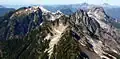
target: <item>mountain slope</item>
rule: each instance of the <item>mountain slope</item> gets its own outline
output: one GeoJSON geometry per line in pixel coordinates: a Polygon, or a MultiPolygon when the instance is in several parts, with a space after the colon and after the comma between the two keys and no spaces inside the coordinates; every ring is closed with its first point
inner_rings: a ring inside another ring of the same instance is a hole
{"type": "MultiPolygon", "coordinates": [[[[6,36],[11,37],[8,39],[7,37],[5,41],[1,41],[1,58],[6,59],[119,59],[120,53],[120,37],[115,27],[108,23],[105,23],[110,19],[105,17],[107,16],[102,8],[98,7],[97,8],[95,7],[91,9],[87,12],[83,10],[79,10],[71,15],[64,15],[64,14],[60,12],[52,13],[41,7],[32,7],[28,8],[24,8],[20,9],[15,12],[14,11],[10,17],[10,19],[8,18],[9,21],[6,23],[11,25],[7,28],[9,29],[13,28],[13,30],[9,32],[6,33],[10,34],[6,36]],[[14,28],[21,28],[21,27],[26,30],[27,29],[31,27],[27,27],[32,21],[32,29],[25,31],[21,29],[20,31],[14,28]],[[35,19],[36,20],[35,14],[36,15],[38,20],[36,22],[33,22],[35,19]],[[14,23],[18,24],[20,24],[15,26],[14,23]],[[29,23],[28,20],[30,20],[31,21],[29,23]],[[18,34],[15,33],[18,32],[18,34]],[[26,32],[25,33],[25,34],[22,33],[26,32]],[[32,15],[30,14],[33,13],[32,15]],[[29,24],[27,25],[24,24],[29,24]],[[22,14],[21,12],[22,10],[22,14]]],[[[6,26],[5,24],[6,27],[1,27],[0,29],[2,28],[6,28],[8,25],[6,26]]]]}
{"type": "Polygon", "coordinates": [[[7,14],[3,17],[1,17],[1,22],[0,20],[1,24],[0,31],[1,32],[0,37],[1,40],[6,40],[14,38],[22,38],[23,37],[29,32],[33,29],[34,29],[41,25],[43,21],[43,19],[46,20],[53,20],[59,17],[61,16],[59,15],[63,15],[58,12],[59,13],[52,13],[46,10],[42,7],[38,8],[40,7],[27,7],[29,8],[24,7],[17,10],[12,12],[11,12],[7,14]]]}
{"type": "Polygon", "coordinates": [[[14,11],[16,9],[12,8],[7,8],[1,5],[0,6],[0,16],[2,16],[11,11],[14,11]]]}

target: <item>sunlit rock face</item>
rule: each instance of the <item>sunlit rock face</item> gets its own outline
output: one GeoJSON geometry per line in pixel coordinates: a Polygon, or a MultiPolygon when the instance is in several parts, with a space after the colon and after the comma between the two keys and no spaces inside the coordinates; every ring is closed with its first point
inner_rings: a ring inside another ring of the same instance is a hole
{"type": "Polygon", "coordinates": [[[103,20],[106,16],[104,12],[104,9],[101,7],[93,7],[89,8],[89,10],[88,14],[90,14],[94,16],[98,19],[103,20]]]}
{"type": "MultiPolygon", "coordinates": [[[[7,33],[7,37],[5,41],[1,41],[1,48],[2,46],[1,53],[1,58],[6,59],[119,59],[120,53],[120,37],[115,27],[111,25],[104,22],[103,20],[107,20],[105,17],[107,16],[104,11],[101,7],[95,7],[89,10],[90,11],[79,10],[76,12],[70,15],[64,15],[62,12],[58,11],[55,13],[53,13],[47,10],[42,7],[28,7],[30,8],[26,8],[20,9],[12,13],[12,15],[10,15],[10,19],[8,19],[6,24],[5,26],[0,28],[1,32],[3,28],[7,29],[3,31],[3,33],[7,33]],[[5,31],[8,29],[9,29],[7,32],[5,31]]],[[[5,20],[1,23],[4,24],[5,20]]]]}

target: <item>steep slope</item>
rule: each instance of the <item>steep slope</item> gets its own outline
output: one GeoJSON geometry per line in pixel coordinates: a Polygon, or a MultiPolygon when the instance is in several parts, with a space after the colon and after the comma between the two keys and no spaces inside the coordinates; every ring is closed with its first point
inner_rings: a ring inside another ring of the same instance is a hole
{"type": "Polygon", "coordinates": [[[1,34],[0,39],[4,40],[8,39],[17,38],[21,38],[29,31],[39,25],[42,21],[42,13],[40,9],[38,8],[39,9],[35,8],[37,9],[31,8],[19,8],[21,9],[11,12],[13,13],[8,13],[9,15],[10,16],[6,15],[2,18],[1,17],[1,21],[2,19],[1,24],[5,24],[1,26],[1,32],[4,34],[1,34]],[[37,20],[40,19],[39,21],[37,20]],[[36,23],[35,21],[36,19],[36,23]],[[8,19],[5,19],[6,18],[8,19]]]}
{"type": "MultiPolygon", "coordinates": [[[[17,14],[15,13],[14,12],[10,18],[14,19],[14,20],[19,18],[19,17],[21,18],[20,14],[26,16],[26,14],[33,19],[35,18],[32,16],[36,14],[42,14],[42,16],[37,18],[41,18],[37,21],[38,22],[42,20],[42,22],[38,23],[37,24],[34,29],[34,27],[29,31],[27,31],[27,33],[24,37],[20,38],[19,37],[15,38],[10,38],[4,41],[1,41],[1,48],[2,46],[1,53],[1,58],[6,59],[119,59],[120,57],[120,37],[118,33],[115,28],[111,25],[107,23],[108,18],[105,17],[107,16],[102,8],[93,8],[88,11],[88,12],[81,10],[79,10],[71,15],[65,15],[60,12],[52,13],[48,11],[47,11],[41,7],[37,7],[37,10],[36,7],[31,7],[29,8],[21,9],[17,11],[17,14]],[[42,12],[41,13],[37,13],[33,12],[33,11],[40,12],[42,12]],[[31,12],[35,13],[31,16],[30,16],[31,12]],[[19,12],[23,11],[22,12],[22,13],[19,12]],[[34,9],[29,9],[32,8],[34,9]]],[[[16,21],[20,22],[21,20],[24,22],[26,21],[24,20],[29,20],[29,19],[21,19],[16,21]]],[[[12,34],[9,36],[15,37],[15,35],[12,36],[12,34]]],[[[19,33],[24,31],[17,31],[19,33]]],[[[34,23],[36,24],[36,22],[34,22],[32,23],[34,24],[34,23]]],[[[25,23],[20,24],[22,25],[23,24],[27,24],[25,23]]],[[[12,24],[15,23],[17,22],[13,22],[12,24]]],[[[11,23],[11,21],[7,22],[9,23],[9,22],[11,23]]],[[[17,24],[17,26],[15,28],[19,26],[17,24]]],[[[34,25],[30,25],[30,26],[34,26],[34,25]]],[[[15,26],[12,26],[9,28],[13,27],[15,26]]],[[[17,32],[13,32],[13,34],[15,33],[17,32]]],[[[12,30],[15,31],[17,30],[12,30]]],[[[31,20],[32,21],[34,20],[31,20]]]]}
{"type": "Polygon", "coordinates": [[[0,25],[1,23],[0,29],[0,33],[1,31],[0,36],[0,40],[6,40],[16,38],[21,38],[21,39],[29,32],[33,29],[37,28],[37,27],[43,23],[43,19],[46,20],[55,20],[55,19],[60,17],[60,16],[63,14],[58,12],[56,13],[52,13],[49,11],[48,11],[42,7],[37,7],[37,6],[35,7],[30,7],[26,8],[28,7],[23,7],[15,11],[10,12],[3,17],[0,18],[0,25]]]}
{"type": "Polygon", "coordinates": [[[120,11],[120,7],[115,7],[117,8],[105,8],[106,13],[112,17],[115,18],[119,20],[120,18],[118,11],[119,12],[120,11]]]}
{"type": "Polygon", "coordinates": [[[120,29],[120,25],[119,20],[109,16],[108,15],[106,12],[105,10],[104,12],[104,8],[100,7],[95,8],[97,7],[92,7],[90,8],[89,9],[88,13],[90,17],[93,17],[98,19],[101,18],[100,21],[101,19],[104,23],[113,25],[115,27],[119,29],[120,29]],[[93,16],[93,14],[94,14],[94,15],[93,16]]]}

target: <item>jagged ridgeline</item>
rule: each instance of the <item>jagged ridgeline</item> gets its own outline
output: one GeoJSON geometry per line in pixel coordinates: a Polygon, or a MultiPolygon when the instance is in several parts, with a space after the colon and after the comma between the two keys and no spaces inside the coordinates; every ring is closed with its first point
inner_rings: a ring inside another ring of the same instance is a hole
{"type": "Polygon", "coordinates": [[[24,7],[12,12],[8,13],[8,16],[7,14],[3,17],[1,17],[0,24],[1,25],[0,28],[1,33],[0,34],[0,47],[1,59],[119,59],[120,57],[120,40],[119,42],[120,37],[115,28],[111,25],[104,22],[105,20],[107,23],[106,19],[110,19],[105,17],[104,10],[100,8],[93,8],[94,10],[87,11],[81,10],[79,10],[71,15],[64,15],[62,12],[58,11],[55,13],[53,13],[47,10],[42,7],[27,7],[29,8],[24,7]],[[99,10],[99,12],[97,13],[95,12],[99,10]]]}
{"type": "Polygon", "coordinates": [[[71,30],[72,26],[74,26],[73,24],[70,28],[69,24],[69,20],[68,22],[69,18],[68,17],[62,16],[61,19],[58,19],[54,21],[47,21],[43,24],[37,28],[28,33],[26,37],[22,39],[14,39],[8,40],[5,42],[5,46],[3,50],[4,52],[3,58],[8,59],[49,59],[47,58],[54,59],[67,59],[65,58],[69,59],[84,58],[88,58],[88,57],[85,53],[81,52],[79,45],[78,39],[79,41],[80,37],[78,35],[71,30]],[[48,39],[52,39],[56,41],[51,43],[50,42],[50,40],[48,39]],[[60,31],[61,31],[61,33],[57,32],[54,28],[55,28],[60,31]],[[45,36],[50,35],[51,37],[52,38],[48,38],[45,36]],[[57,42],[59,43],[56,43],[58,39],[59,40],[61,40],[57,42]],[[53,46],[50,48],[49,45],[49,44],[51,44],[50,46],[53,46]],[[64,28],[65,25],[65,30],[64,28]],[[52,45],[55,44],[54,46],[52,45]],[[51,50],[52,49],[53,47],[53,50],[51,50]],[[51,51],[49,52],[50,49],[51,51]],[[57,27],[59,28],[56,28],[57,27]]]}

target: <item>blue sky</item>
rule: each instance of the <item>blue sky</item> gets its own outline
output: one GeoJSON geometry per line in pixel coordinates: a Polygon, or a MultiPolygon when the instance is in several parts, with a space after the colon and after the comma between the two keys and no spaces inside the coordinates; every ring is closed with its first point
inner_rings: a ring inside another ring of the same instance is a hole
{"type": "Polygon", "coordinates": [[[119,5],[120,7],[120,0],[0,0],[0,4],[14,5],[23,5],[36,4],[48,5],[61,4],[71,4],[82,3],[86,2],[90,4],[96,4],[100,5],[98,4],[108,3],[112,5],[119,5]]]}

